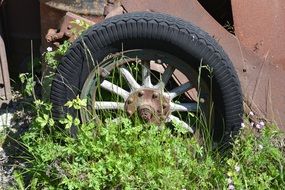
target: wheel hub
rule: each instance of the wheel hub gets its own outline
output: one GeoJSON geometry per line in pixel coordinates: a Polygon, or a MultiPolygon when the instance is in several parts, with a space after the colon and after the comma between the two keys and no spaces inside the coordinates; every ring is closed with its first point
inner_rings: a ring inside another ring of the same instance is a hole
{"type": "Polygon", "coordinates": [[[144,121],[149,122],[150,122],[152,118],[154,113],[154,109],[151,107],[147,105],[142,105],[144,106],[139,106],[138,108],[138,112],[140,116],[144,121]]]}
{"type": "Polygon", "coordinates": [[[162,94],[158,89],[144,88],[142,88],[130,94],[125,104],[125,109],[129,116],[131,116],[136,113],[141,117],[144,121],[152,123],[159,124],[169,115],[170,111],[170,103],[169,99],[162,94]]]}

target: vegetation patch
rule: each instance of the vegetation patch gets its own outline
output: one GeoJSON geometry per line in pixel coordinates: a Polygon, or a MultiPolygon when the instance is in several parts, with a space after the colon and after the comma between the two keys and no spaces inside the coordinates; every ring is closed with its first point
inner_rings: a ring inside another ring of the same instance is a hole
{"type": "MultiPolygon", "coordinates": [[[[49,113],[52,106],[41,101],[37,101],[35,105],[38,112],[29,129],[21,138],[19,142],[24,148],[24,166],[16,169],[14,173],[18,188],[28,187],[32,189],[280,189],[285,185],[284,178],[285,157],[281,145],[276,142],[282,142],[283,135],[271,124],[257,129],[244,124],[241,132],[232,145],[232,150],[224,154],[209,147],[205,144],[201,144],[196,138],[189,138],[177,125],[175,129],[170,129],[165,126],[158,127],[154,125],[144,123],[139,120],[131,120],[123,115],[115,119],[106,119],[103,125],[96,125],[92,122],[85,124],[80,124],[77,119],[69,116],[61,120],[62,128],[57,128],[49,113]],[[77,137],[71,137],[70,131],[71,126],[78,126],[77,137]]],[[[66,106],[84,106],[84,102],[74,103],[80,99],[68,102],[66,106]]]]}

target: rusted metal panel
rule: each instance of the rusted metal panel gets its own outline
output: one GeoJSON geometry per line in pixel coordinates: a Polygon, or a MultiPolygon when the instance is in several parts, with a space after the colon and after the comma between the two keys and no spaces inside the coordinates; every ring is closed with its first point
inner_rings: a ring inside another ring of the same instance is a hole
{"type": "MultiPolygon", "coordinates": [[[[238,38],[227,31],[215,20],[210,16],[198,2],[197,0],[159,0],[155,1],[149,0],[122,0],[122,5],[127,12],[146,11],[152,11],[165,13],[182,18],[198,26],[215,38],[217,42],[221,45],[232,61],[240,79],[246,103],[260,118],[268,118],[269,120],[277,122],[282,129],[285,130],[284,122],[285,124],[285,90],[284,86],[285,82],[285,71],[272,64],[267,60],[258,56],[243,46],[238,38]]],[[[236,0],[236,2],[241,2],[240,0],[236,0]]],[[[255,5],[250,7],[254,9],[255,5]]]]}
{"type": "Polygon", "coordinates": [[[251,75],[256,75],[258,79],[256,85],[253,85],[251,80],[248,81],[250,88],[256,89],[251,95],[259,107],[266,113],[268,118],[275,121],[285,129],[285,51],[285,37],[284,33],[285,29],[285,0],[250,0],[252,1],[244,0],[232,0],[233,17],[234,19],[235,33],[242,44],[249,49],[251,53],[259,57],[259,61],[256,65],[257,70],[251,72],[251,75]]]}
{"type": "Polygon", "coordinates": [[[11,99],[11,91],[9,74],[8,67],[7,59],[6,54],[5,45],[1,35],[0,36],[0,72],[0,105],[2,105],[4,103],[8,103],[11,99]]]}
{"type": "Polygon", "coordinates": [[[83,20],[88,23],[90,24],[94,24],[103,20],[105,18],[102,16],[97,16],[79,15],[68,12],[68,13],[59,9],[53,8],[49,6],[44,3],[40,3],[41,25],[41,31],[42,47],[43,51],[46,51],[46,48],[54,45],[54,42],[62,40],[63,38],[69,32],[71,32],[72,27],[75,27],[75,25],[69,22],[74,21],[77,19],[83,20]],[[53,36],[54,35],[57,35],[57,37],[53,36]],[[62,37],[62,38],[58,38],[58,37],[62,37]],[[53,34],[52,33],[54,30],[53,34]]]}
{"type": "Polygon", "coordinates": [[[250,50],[255,52],[259,56],[263,57],[285,69],[285,34],[284,36],[285,28],[285,1],[283,0],[232,0],[232,5],[234,21],[235,33],[243,45],[250,50]]]}
{"type": "Polygon", "coordinates": [[[242,51],[245,62],[246,70],[244,78],[241,82],[243,88],[244,94],[244,98],[247,102],[251,109],[254,110],[257,115],[261,119],[267,119],[274,122],[278,124],[279,127],[285,130],[285,90],[284,86],[285,82],[285,72],[277,66],[273,64],[264,58],[258,56],[253,52],[243,48],[242,51]]]}
{"type": "Polygon", "coordinates": [[[72,42],[73,41],[78,37],[78,36],[73,33],[75,32],[71,32],[75,29],[77,31],[79,31],[85,29],[77,24],[76,25],[76,20],[81,20],[90,25],[96,24],[93,21],[86,19],[78,15],[68,12],[67,12],[63,19],[62,23],[60,25],[60,29],[49,29],[47,34],[45,38],[46,38],[47,42],[51,42],[55,43],[61,41],[65,39],[67,39],[72,42]]]}
{"type": "Polygon", "coordinates": [[[104,8],[107,3],[107,1],[105,0],[39,0],[43,3],[44,3],[49,6],[55,8],[59,10],[76,13],[79,14],[92,15],[96,15],[98,16],[103,15],[104,11],[104,8]]]}

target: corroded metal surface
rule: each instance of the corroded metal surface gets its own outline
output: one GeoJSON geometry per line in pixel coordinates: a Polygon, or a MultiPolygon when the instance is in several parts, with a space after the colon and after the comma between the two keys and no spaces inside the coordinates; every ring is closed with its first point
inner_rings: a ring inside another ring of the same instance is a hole
{"type": "Polygon", "coordinates": [[[155,123],[158,124],[170,115],[170,100],[162,94],[160,90],[149,88],[144,88],[146,89],[141,89],[138,91],[132,93],[128,98],[125,104],[125,109],[127,113],[131,116],[135,113],[137,112],[140,117],[147,122],[155,123]]]}
{"type": "Polygon", "coordinates": [[[249,58],[246,65],[248,68],[247,83],[242,84],[246,88],[246,92],[245,96],[253,100],[251,105],[261,110],[261,112],[265,113],[266,117],[278,123],[281,128],[285,129],[285,47],[285,37],[284,33],[285,29],[285,0],[279,0],[264,1],[257,0],[232,0],[232,6],[235,30],[235,33],[240,41],[249,51],[243,53],[249,58]]]}
{"type": "Polygon", "coordinates": [[[262,57],[258,57],[254,52],[250,51],[243,47],[241,50],[245,64],[245,68],[244,73],[239,75],[240,76],[244,94],[244,98],[247,104],[257,115],[258,119],[267,119],[274,122],[278,124],[279,127],[285,130],[285,90],[284,86],[285,82],[285,71],[281,69],[277,66],[273,64],[266,59],[262,57]]]}
{"type": "Polygon", "coordinates": [[[79,25],[80,24],[76,24],[76,20],[78,22],[83,21],[88,24],[91,25],[95,24],[93,21],[86,19],[78,15],[68,12],[67,12],[63,19],[62,23],[61,23],[59,31],[57,30],[59,29],[49,29],[47,34],[45,38],[46,38],[47,42],[52,42],[57,44],[58,43],[59,45],[60,41],[61,41],[66,39],[72,42],[73,41],[78,37],[75,32],[72,31],[76,30],[77,31],[84,30],[84,27],[79,25]]]}
{"type": "Polygon", "coordinates": [[[104,8],[107,3],[107,1],[105,0],[41,0],[42,3],[44,3],[49,6],[63,11],[67,11],[79,14],[92,15],[103,15],[104,11],[104,8]]]}
{"type": "MultiPolygon", "coordinates": [[[[285,124],[285,90],[284,86],[285,82],[285,71],[272,64],[267,60],[254,54],[254,53],[243,46],[238,38],[231,34],[220,25],[217,21],[212,18],[196,0],[163,0],[158,1],[146,0],[122,0],[122,5],[127,12],[146,11],[162,12],[179,17],[192,23],[201,28],[215,38],[217,42],[221,45],[232,61],[239,76],[244,94],[246,104],[261,118],[266,118],[279,124],[282,129],[285,130],[284,122],[285,124]]],[[[241,1],[237,0],[235,1],[239,2],[241,1]]],[[[253,8],[256,6],[250,6],[253,8]]]]}
{"type": "MultiPolygon", "coordinates": [[[[51,7],[43,3],[40,4],[41,24],[41,35],[43,51],[45,51],[48,46],[52,46],[65,38],[65,39],[70,37],[70,33],[72,29],[72,28],[76,27],[80,27],[79,26],[73,23],[71,23],[71,21],[75,21],[77,19],[82,20],[92,25],[103,20],[105,18],[102,16],[79,15],[68,12],[68,13],[64,11],[54,8],[51,7]]],[[[70,41],[74,40],[74,39],[71,35],[71,37],[70,41]]]]}
{"type": "Polygon", "coordinates": [[[232,0],[232,5],[234,20],[235,33],[243,45],[260,56],[263,57],[285,69],[285,37],[284,33],[285,29],[285,0],[250,0],[252,1],[244,0],[232,0]]]}

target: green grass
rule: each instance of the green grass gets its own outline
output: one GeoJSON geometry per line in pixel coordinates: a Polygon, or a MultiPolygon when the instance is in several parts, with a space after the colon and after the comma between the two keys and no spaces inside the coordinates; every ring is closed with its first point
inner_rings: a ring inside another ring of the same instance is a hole
{"type": "MultiPolygon", "coordinates": [[[[97,126],[93,123],[83,124],[78,124],[79,130],[76,138],[71,138],[67,130],[54,130],[54,124],[46,121],[44,125],[42,120],[37,119],[32,124],[29,131],[22,136],[20,143],[24,145],[26,150],[25,167],[18,167],[14,173],[20,188],[24,182],[20,179],[25,179],[26,186],[32,189],[227,189],[233,186],[237,189],[281,189],[285,186],[284,177],[285,156],[277,142],[281,142],[284,136],[274,126],[268,125],[259,132],[252,128],[247,126],[243,128],[240,135],[233,144],[233,149],[229,153],[221,155],[218,151],[206,149],[206,145],[201,144],[194,138],[190,138],[185,134],[181,133],[178,126],[175,133],[166,127],[159,128],[149,124],[144,124],[139,121],[132,121],[125,117],[121,117],[114,121],[107,119],[103,125],[97,126]]],[[[44,118],[49,121],[48,117],[44,118]]]]}

